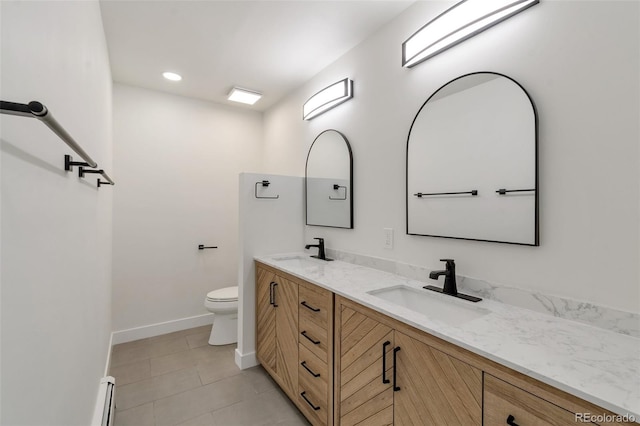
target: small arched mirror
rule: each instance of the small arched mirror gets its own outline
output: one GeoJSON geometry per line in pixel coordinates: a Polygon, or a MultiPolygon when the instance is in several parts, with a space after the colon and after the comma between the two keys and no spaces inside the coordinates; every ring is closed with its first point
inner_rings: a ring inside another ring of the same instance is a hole
{"type": "Polygon", "coordinates": [[[418,111],[410,129],[407,146],[407,234],[530,245],[539,245],[537,155],[537,116],[534,104],[525,90],[514,80],[498,73],[478,72],[459,77],[447,83],[435,92],[418,111]]]}
{"type": "Polygon", "coordinates": [[[325,130],[316,137],[309,150],[306,165],[305,181],[306,185],[306,224],[311,225],[344,228],[353,228],[353,204],[352,169],[353,161],[351,147],[345,136],[336,130],[325,130]]]}

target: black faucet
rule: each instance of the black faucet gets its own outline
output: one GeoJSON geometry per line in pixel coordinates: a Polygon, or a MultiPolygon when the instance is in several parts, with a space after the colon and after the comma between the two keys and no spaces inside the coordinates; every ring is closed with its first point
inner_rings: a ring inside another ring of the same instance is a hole
{"type": "Polygon", "coordinates": [[[330,261],[334,260],[332,259],[327,258],[325,252],[324,239],[322,238],[316,238],[318,237],[314,238],[314,239],[318,240],[318,244],[314,245],[309,244],[305,246],[305,249],[308,249],[312,247],[317,247],[318,249],[318,255],[313,255],[309,257],[311,257],[326,261],[330,261]]]}
{"type": "Polygon", "coordinates": [[[442,289],[433,285],[424,286],[423,288],[470,301],[475,302],[482,300],[481,298],[476,297],[460,293],[457,292],[457,288],[455,270],[455,263],[453,259],[439,259],[442,261],[446,262],[446,270],[433,271],[429,273],[429,279],[437,280],[443,274],[445,277],[444,285],[442,289]]]}
{"type": "Polygon", "coordinates": [[[444,286],[442,290],[443,293],[454,296],[457,295],[457,288],[455,272],[455,261],[452,259],[439,259],[442,261],[446,262],[446,270],[434,271],[430,272],[429,278],[434,280],[438,280],[439,276],[444,275],[445,277],[444,286]]]}

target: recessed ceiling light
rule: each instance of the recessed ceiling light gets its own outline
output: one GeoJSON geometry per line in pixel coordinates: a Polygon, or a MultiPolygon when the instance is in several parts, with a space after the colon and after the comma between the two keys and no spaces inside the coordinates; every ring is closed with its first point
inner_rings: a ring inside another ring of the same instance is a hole
{"type": "Polygon", "coordinates": [[[227,99],[231,101],[243,103],[251,105],[255,104],[262,96],[260,93],[240,88],[234,87],[229,94],[227,99]]]}
{"type": "Polygon", "coordinates": [[[162,74],[164,78],[173,81],[179,81],[183,78],[180,75],[172,72],[165,72],[162,74]]]}

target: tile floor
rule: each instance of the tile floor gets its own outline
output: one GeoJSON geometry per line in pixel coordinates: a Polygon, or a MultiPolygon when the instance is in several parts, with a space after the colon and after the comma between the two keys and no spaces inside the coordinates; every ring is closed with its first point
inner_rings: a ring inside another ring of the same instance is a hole
{"type": "Polygon", "coordinates": [[[236,345],[218,346],[208,346],[210,325],[113,346],[110,374],[116,378],[116,426],[173,426],[220,426],[279,425],[285,426],[309,425],[304,417],[260,366],[244,370],[239,370],[234,361],[234,352],[236,345]]]}

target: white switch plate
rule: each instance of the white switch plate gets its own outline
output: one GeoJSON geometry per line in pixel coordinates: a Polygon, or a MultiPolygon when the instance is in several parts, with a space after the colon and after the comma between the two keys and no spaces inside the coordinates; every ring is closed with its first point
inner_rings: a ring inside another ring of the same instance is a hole
{"type": "Polygon", "coordinates": [[[384,238],[385,236],[384,243],[384,248],[387,249],[392,249],[393,247],[393,229],[391,228],[384,228],[384,238]]]}

